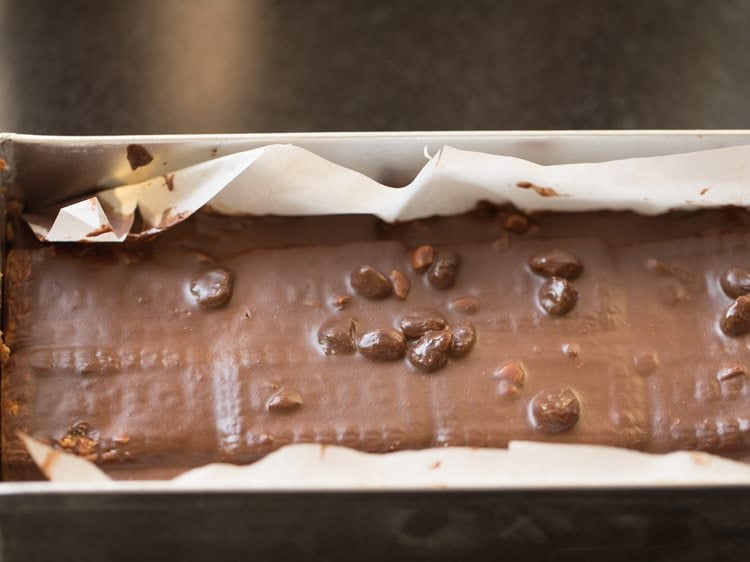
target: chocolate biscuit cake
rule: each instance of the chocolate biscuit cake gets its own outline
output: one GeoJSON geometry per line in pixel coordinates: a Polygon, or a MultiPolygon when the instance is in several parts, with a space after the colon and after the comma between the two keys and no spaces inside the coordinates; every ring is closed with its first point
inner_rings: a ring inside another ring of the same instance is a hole
{"type": "Polygon", "coordinates": [[[368,216],[230,218],[200,213],[153,240],[124,245],[20,244],[9,252],[6,268],[6,341],[12,352],[2,372],[2,459],[5,479],[25,479],[39,476],[16,433],[21,430],[62,450],[90,459],[116,478],[161,478],[211,462],[249,463],[288,443],[317,442],[379,452],[442,446],[501,447],[515,439],[612,445],[654,452],[691,449],[744,458],[750,441],[750,335],[750,213],[733,209],[670,214],[654,218],[611,212],[523,215],[510,209],[485,206],[465,215],[388,224],[368,216]]]}

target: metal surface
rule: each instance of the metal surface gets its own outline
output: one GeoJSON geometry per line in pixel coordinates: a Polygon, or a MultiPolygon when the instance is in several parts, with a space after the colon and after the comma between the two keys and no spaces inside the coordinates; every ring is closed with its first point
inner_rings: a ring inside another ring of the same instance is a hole
{"type": "Polygon", "coordinates": [[[526,492],[464,492],[296,494],[187,494],[177,495],[99,494],[45,495],[4,498],[0,505],[2,560],[108,561],[157,560],[267,560],[280,561],[322,560],[333,561],[400,560],[608,560],[746,560],[750,545],[750,490],[666,490],[614,490],[526,492]]]}
{"type": "Polygon", "coordinates": [[[575,0],[477,0],[469,2],[422,0],[391,2],[312,0],[306,2],[165,0],[93,1],[0,0],[0,130],[32,133],[95,134],[372,130],[653,128],[750,128],[750,32],[750,2],[739,0],[575,0]]]}

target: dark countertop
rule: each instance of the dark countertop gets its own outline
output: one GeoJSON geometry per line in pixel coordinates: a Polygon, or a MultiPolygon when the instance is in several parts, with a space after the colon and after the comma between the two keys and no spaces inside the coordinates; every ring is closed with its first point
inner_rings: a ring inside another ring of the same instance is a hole
{"type": "Polygon", "coordinates": [[[0,130],[34,133],[81,134],[237,132],[359,130],[659,128],[750,128],[750,1],[557,1],[553,0],[487,1],[338,2],[319,0],[309,2],[224,0],[215,2],[186,1],[62,2],[0,0],[0,130]]]}

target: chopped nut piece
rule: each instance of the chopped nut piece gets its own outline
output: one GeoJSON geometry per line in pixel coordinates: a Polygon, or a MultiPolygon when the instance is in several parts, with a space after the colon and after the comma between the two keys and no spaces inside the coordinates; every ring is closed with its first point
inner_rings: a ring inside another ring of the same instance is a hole
{"type": "Polygon", "coordinates": [[[390,275],[390,278],[393,286],[393,290],[396,297],[401,299],[405,299],[409,292],[411,287],[411,284],[409,280],[404,274],[397,270],[393,270],[390,275]]]}
{"type": "Polygon", "coordinates": [[[429,245],[421,245],[412,251],[411,256],[411,265],[414,271],[421,272],[425,271],[433,262],[435,254],[435,250],[433,246],[429,245]]]}

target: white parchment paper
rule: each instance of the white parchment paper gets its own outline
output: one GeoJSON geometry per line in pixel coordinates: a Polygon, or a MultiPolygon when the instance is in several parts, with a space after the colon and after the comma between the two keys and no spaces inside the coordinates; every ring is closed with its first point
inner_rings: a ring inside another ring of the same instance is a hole
{"type": "MultiPolygon", "coordinates": [[[[514,441],[505,449],[439,448],[383,454],[369,454],[341,447],[316,444],[300,444],[286,446],[251,465],[212,464],[188,471],[168,482],[168,486],[177,488],[226,489],[393,489],[415,488],[444,489],[572,486],[581,487],[658,485],[750,484],[750,465],[698,452],[680,452],[656,455],[603,446],[560,444],[514,441]]],[[[60,482],[106,482],[110,479],[94,464],[24,436],[24,442],[36,463],[50,480],[60,482]]]]}
{"type": "Polygon", "coordinates": [[[87,199],[25,216],[38,238],[49,241],[119,242],[130,236],[151,235],[187,218],[206,203],[218,213],[265,215],[374,214],[387,221],[404,220],[465,212],[481,200],[512,204],[525,212],[542,211],[627,210],[654,215],[675,209],[691,209],[731,205],[746,206],[750,198],[750,146],[740,146],[686,154],[595,163],[544,166],[516,158],[458,150],[445,145],[424,167],[409,185],[399,188],[387,187],[359,173],[326,160],[306,150],[290,145],[272,145],[213,159],[141,183],[104,190],[87,199]],[[144,221],[142,230],[132,231],[136,210],[144,221]]]}

